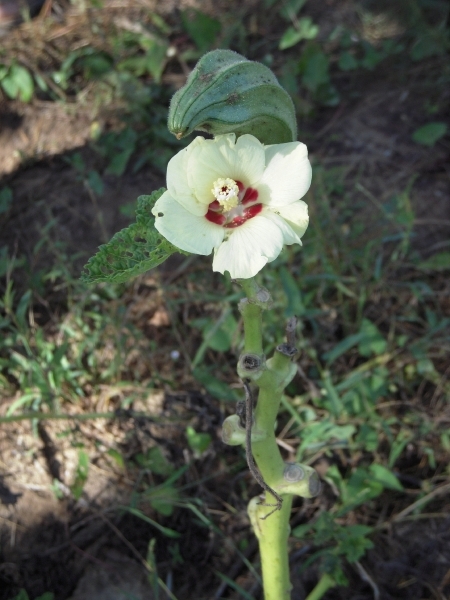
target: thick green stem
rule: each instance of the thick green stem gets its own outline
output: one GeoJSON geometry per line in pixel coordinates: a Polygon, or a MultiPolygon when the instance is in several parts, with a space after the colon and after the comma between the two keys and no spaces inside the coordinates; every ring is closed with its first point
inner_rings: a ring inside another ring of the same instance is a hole
{"type": "Polygon", "coordinates": [[[273,509],[269,506],[259,503],[257,497],[251,501],[249,507],[249,512],[254,530],[259,542],[264,592],[264,600],[290,600],[291,585],[290,581],[288,552],[289,522],[293,495],[285,495],[283,501],[282,508],[270,514],[273,509]]]}
{"type": "Polygon", "coordinates": [[[240,305],[240,309],[243,317],[244,325],[244,352],[251,353],[262,355],[263,350],[262,345],[262,313],[264,309],[262,305],[257,300],[257,295],[260,288],[253,279],[239,281],[247,297],[247,301],[243,301],[240,305]]]}
{"type": "MultiPolygon", "coordinates": [[[[252,440],[252,452],[256,463],[266,483],[271,487],[280,479],[280,475],[283,471],[285,466],[276,442],[274,426],[278,412],[280,399],[280,393],[276,394],[273,390],[261,387],[259,392],[257,405],[255,412],[255,423],[254,427],[259,431],[264,431],[266,437],[259,441],[252,440]]],[[[271,501],[267,497],[266,501],[271,501]]]]}
{"type": "MultiPolygon", "coordinates": [[[[249,513],[254,530],[259,542],[265,600],[289,600],[291,587],[289,575],[288,547],[289,521],[293,495],[287,494],[282,495],[283,503],[280,510],[273,510],[275,500],[267,491],[263,504],[256,498],[250,502],[249,513]]],[[[268,366],[255,382],[260,389],[255,414],[254,430],[263,433],[261,440],[253,439],[251,446],[253,457],[264,480],[271,488],[282,476],[285,466],[277,445],[274,430],[282,393],[285,385],[285,381],[291,366],[289,359],[277,356],[269,361],[268,366]]],[[[270,296],[251,279],[240,282],[247,296],[240,306],[244,324],[245,352],[263,357],[262,340],[262,311],[270,306],[270,296]]]]}

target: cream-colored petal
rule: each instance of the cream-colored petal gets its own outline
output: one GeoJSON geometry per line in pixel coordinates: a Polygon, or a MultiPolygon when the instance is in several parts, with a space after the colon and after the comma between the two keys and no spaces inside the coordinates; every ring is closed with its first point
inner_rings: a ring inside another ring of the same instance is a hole
{"type": "Polygon", "coordinates": [[[246,187],[255,185],[264,173],[265,159],[264,146],[252,135],[243,135],[235,143],[235,135],[228,135],[218,136],[213,140],[205,140],[204,144],[196,146],[189,155],[187,174],[189,185],[198,201],[202,203],[208,204],[214,200],[211,190],[215,181],[220,178],[229,178],[243,183],[246,187]]]}
{"type": "Polygon", "coordinates": [[[302,245],[300,238],[295,231],[291,224],[286,221],[279,215],[277,210],[272,211],[270,208],[264,208],[261,214],[273,222],[280,230],[282,234],[283,238],[283,245],[290,245],[296,243],[302,245]]]}
{"type": "Polygon", "coordinates": [[[284,206],[298,200],[304,196],[310,187],[312,173],[310,163],[308,159],[306,146],[299,142],[266,146],[266,168],[257,188],[262,202],[272,207],[284,206]]]}
{"type": "Polygon", "coordinates": [[[303,236],[307,228],[309,223],[308,206],[304,201],[300,200],[286,206],[281,206],[271,210],[280,215],[292,228],[299,238],[303,236]]]}
{"type": "Polygon", "coordinates": [[[169,161],[167,169],[167,188],[172,197],[177,199],[178,202],[191,213],[197,215],[202,216],[207,212],[207,207],[196,199],[189,185],[188,176],[188,169],[189,157],[194,149],[206,140],[200,136],[193,140],[191,144],[179,152],[169,161]]]}
{"type": "Polygon", "coordinates": [[[234,164],[229,164],[233,169],[233,178],[242,182],[247,187],[252,187],[260,180],[264,172],[266,161],[265,148],[257,138],[249,134],[244,134],[237,139],[236,146],[236,151],[234,155],[234,164]]]}
{"type": "Polygon", "coordinates": [[[219,246],[223,239],[224,235],[224,228],[210,222],[203,217],[193,214],[182,206],[167,191],[158,199],[152,211],[155,217],[155,227],[167,240],[177,247],[188,252],[204,255],[209,255],[215,247],[219,246]]]}
{"type": "Polygon", "coordinates": [[[265,264],[275,259],[283,249],[283,235],[280,229],[271,219],[258,215],[232,231],[228,239],[224,241],[215,251],[213,262],[213,270],[223,273],[228,270],[232,278],[240,278],[244,279],[252,277],[262,269],[265,264]]]}

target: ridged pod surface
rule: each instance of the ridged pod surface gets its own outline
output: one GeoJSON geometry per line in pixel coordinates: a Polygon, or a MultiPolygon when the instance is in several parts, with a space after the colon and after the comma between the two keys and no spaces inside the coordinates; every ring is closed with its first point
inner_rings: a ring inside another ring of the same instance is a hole
{"type": "Polygon", "coordinates": [[[281,86],[269,68],[260,63],[249,60],[237,53],[230,50],[215,50],[203,56],[189,76],[187,82],[173,97],[169,109],[168,128],[179,140],[196,130],[216,135],[227,133],[252,134],[265,144],[285,143],[296,140],[297,134],[295,111],[293,103],[289,95],[281,86]]]}

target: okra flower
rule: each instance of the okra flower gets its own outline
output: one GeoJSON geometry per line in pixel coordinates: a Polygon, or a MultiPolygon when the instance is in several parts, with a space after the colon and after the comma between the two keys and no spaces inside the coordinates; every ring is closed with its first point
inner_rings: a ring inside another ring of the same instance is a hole
{"type": "Polygon", "coordinates": [[[214,249],[213,270],[223,273],[228,270],[232,278],[251,278],[279,255],[284,245],[300,243],[308,224],[307,204],[301,200],[309,188],[311,180],[311,169],[305,144],[297,142],[265,146],[254,136],[246,134],[236,139],[233,133],[210,140],[198,137],[170,160],[167,172],[167,190],[156,203],[153,209],[156,229],[174,245],[183,250],[194,254],[209,255],[214,249]]]}

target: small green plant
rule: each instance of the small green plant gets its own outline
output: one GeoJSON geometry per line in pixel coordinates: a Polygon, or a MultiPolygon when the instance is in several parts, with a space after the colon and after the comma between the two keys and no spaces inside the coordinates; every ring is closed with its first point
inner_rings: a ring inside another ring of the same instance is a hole
{"type": "Polygon", "coordinates": [[[303,40],[311,40],[317,37],[319,30],[318,26],[314,24],[310,17],[305,17],[295,22],[295,26],[288,28],[284,33],[279,42],[279,50],[285,50],[290,48],[303,40]]]}
{"type": "Polygon", "coordinates": [[[209,433],[196,432],[192,426],[188,426],[186,429],[186,435],[188,444],[191,449],[196,457],[198,457],[208,449],[211,443],[211,437],[209,433]]]}
{"type": "Polygon", "coordinates": [[[300,100],[297,96],[307,96],[313,103],[325,106],[336,106],[341,101],[337,90],[333,84],[331,78],[329,57],[318,42],[308,42],[304,47],[299,59],[292,58],[287,61],[281,78],[282,82],[286,84],[299,112],[306,112],[306,99],[300,100]]]}
{"type": "Polygon", "coordinates": [[[34,80],[28,69],[21,65],[13,62],[11,65],[0,64],[0,87],[9,98],[14,99],[18,99],[24,102],[30,102],[34,93],[34,80]]]}
{"type": "Polygon", "coordinates": [[[148,34],[139,36],[136,41],[144,54],[136,54],[120,61],[117,65],[117,71],[132,74],[137,77],[141,77],[145,75],[150,74],[156,83],[160,83],[162,75],[167,64],[169,45],[165,38],[159,35],[152,35],[148,34]]]}
{"type": "Polygon", "coordinates": [[[185,30],[188,33],[195,43],[199,51],[202,53],[206,52],[213,47],[221,31],[221,23],[216,19],[196,9],[187,9],[181,13],[182,23],[185,30]]]}
{"type": "Polygon", "coordinates": [[[446,123],[440,122],[431,122],[421,127],[414,131],[412,138],[416,143],[426,146],[431,147],[435,145],[440,139],[446,135],[448,127],[446,123]]]}
{"type": "Polygon", "coordinates": [[[322,562],[322,569],[326,574],[323,578],[322,590],[339,585],[347,585],[348,581],[342,569],[343,561],[353,563],[359,560],[373,545],[369,537],[373,532],[373,528],[362,525],[339,525],[330,513],[322,513],[314,523],[298,526],[293,531],[294,537],[310,541],[320,549],[311,556],[304,566],[304,568],[318,560],[322,562]]]}

